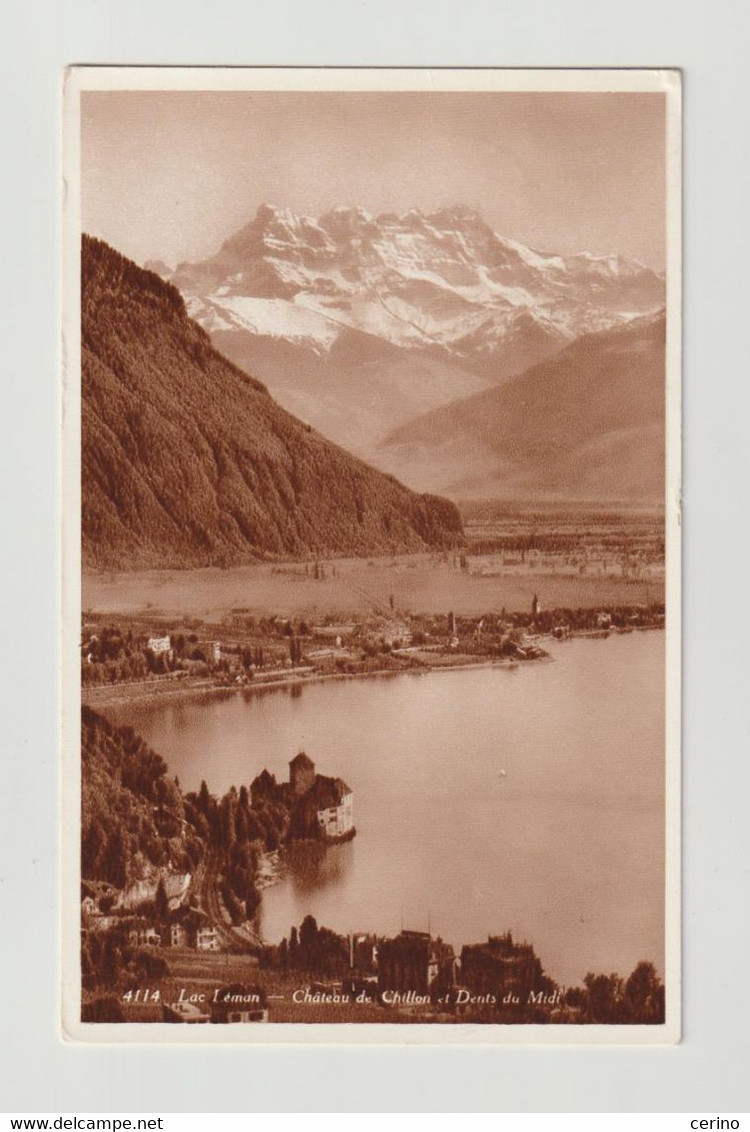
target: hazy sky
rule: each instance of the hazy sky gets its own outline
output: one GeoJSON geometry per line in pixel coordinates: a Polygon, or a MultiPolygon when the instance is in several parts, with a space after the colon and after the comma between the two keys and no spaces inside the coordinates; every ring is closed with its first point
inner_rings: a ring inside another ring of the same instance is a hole
{"type": "Polygon", "coordinates": [[[156,257],[169,263],[204,258],[252,217],[263,201],[316,217],[335,204],[359,205],[376,214],[460,203],[475,207],[498,232],[550,252],[617,252],[632,255],[660,271],[665,265],[665,99],[662,94],[402,93],[317,93],[89,92],[82,94],[82,206],[84,231],[101,237],[139,262],[156,257]]]}

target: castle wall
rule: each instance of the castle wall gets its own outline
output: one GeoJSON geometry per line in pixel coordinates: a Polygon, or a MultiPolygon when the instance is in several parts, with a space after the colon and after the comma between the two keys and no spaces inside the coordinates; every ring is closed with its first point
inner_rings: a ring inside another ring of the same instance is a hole
{"type": "Polygon", "coordinates": [[[353,815],[353,794],[344,795],[341,805],[318,811],[317,817],[319,825],[327,837],[337,837],[347,834],[354,828],[353,815]]]}

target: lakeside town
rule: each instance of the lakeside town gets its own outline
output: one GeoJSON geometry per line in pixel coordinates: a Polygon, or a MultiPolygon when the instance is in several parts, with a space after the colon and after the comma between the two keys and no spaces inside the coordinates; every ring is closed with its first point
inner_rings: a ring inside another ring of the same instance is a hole
{"type": "Polygon", "coordinates": [[[607,605],[573,609],[545,609],[535,593],[527,611],[509,613],[504,609],[470,617],[453,614],[409,614],[396,608],[391,594],[389,605],[357,618],[338,619],[328,614],[319,624],[304,617],[257,616],[247,608],[233,608],[218,625],[189,617],[175,619],[154,615],[83,615],[81,646],[81,675],[83,703],[102,706],[126,700],[222,688],[258,688],[281,684],[298,684],[324,678],[363,676],[490,663],[518,663],[546,658],[545,639],[561,640],[580,635],[603,635],[664,627],[664,605],[607,605]]]}
{"type": "Polygon", "coordinates": [[[188,588],[174,572],[84,575],[85,602],[81,628],[81,680],[84,703],[103,706],[129,700],[221,688],[303,683],[320,679],[486,663],[516,663],[545,657],[544,639],[664,627],[664,535],[660,514],[589,509],[523,508],[486,501],[464,506],[465,549],[428,555],[400,555],[370,559],[311,559],[305,562],[259,563],[251,567],[192,571],[188,588]]]}

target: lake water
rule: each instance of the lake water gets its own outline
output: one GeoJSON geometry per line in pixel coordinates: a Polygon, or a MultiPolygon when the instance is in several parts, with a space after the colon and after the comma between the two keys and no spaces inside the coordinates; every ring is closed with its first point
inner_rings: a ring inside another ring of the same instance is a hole
{"type": "Polygon", "coordinates": [[[664,633],[636,632],[603,640],[579,639],[549,645],[555,659],[510,669],[499,667],[314,684],[292,694],[287,690],[123,708],[108,713],[114,721],[131,723],[165,759],[185,790],[197,789],[203,777],[214,794],[250,781],[264,767],[285,779],[288,761],[303,747],[322,773],[342,776],[353,789],[357,836],[351,843],[326,850],[315,863],[295,866],[280,884],[263,892],[262,932],[276,941],[309,913],[334,930],[396,933],[400,926],[432,930],[458,947],[507,930],[532,942],[547,972],[563,984],[579,983],[588,970],[627,975],[641,958],[652,960],[663,972],[664,838],[664,633]]]}

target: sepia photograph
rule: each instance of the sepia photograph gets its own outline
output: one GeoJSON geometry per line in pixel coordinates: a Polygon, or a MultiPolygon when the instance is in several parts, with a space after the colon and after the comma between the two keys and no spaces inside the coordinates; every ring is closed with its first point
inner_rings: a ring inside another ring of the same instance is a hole
{"type": "Polygon", "coordinates": [[[343,70],[71,67],[65,78],[63,598],[63,1020],[66,1036],[83,1041],[345,1041],[662,1043],[680,1040],[680,682],[680,77],[674,70],[343,70]]]}

